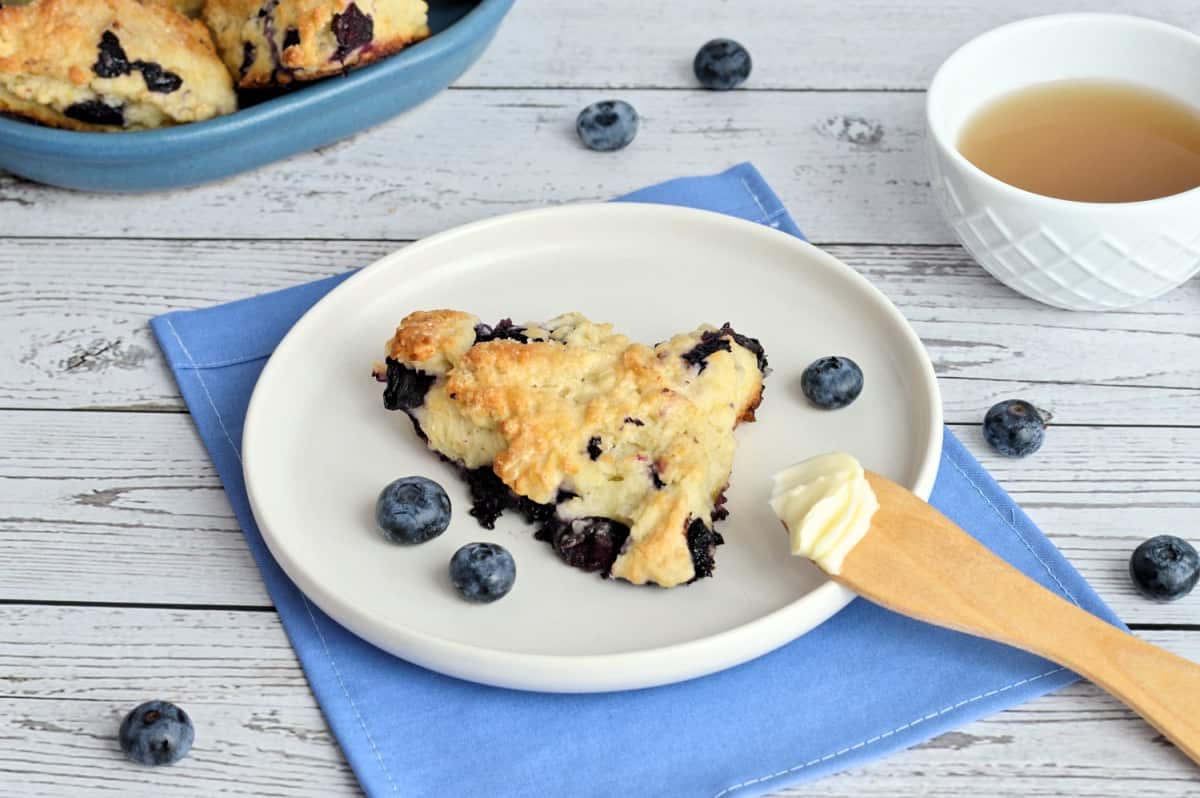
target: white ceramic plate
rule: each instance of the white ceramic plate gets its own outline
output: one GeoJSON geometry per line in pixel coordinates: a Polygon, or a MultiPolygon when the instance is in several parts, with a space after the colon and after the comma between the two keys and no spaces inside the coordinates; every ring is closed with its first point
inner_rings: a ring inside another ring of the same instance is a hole
{"type": "Polygon", "coordinates": [[[437,235],[384,258],[338,287],[306,314],[278,347],[257,384],[247,415],[243,441],[245,479],[254,514],[273,555],[299,587],[329,615],[365,639],[410,661],[450,675],[499,686],[548,691],[597,691],[646,687],[701,676],[751,659],[796,638],[839,611],[853,596],[805,561],[788,556],[785,533],[767,505],[771,473],[827,449],[846,450],[873,469],[927,496],[935,478],[941,443],[941,405],[933,370],[918,338],[894,306],[856,272],[817,248],[766,227],[706,212],[657,205],[607,204],[560,207],[500,217],[437,235]],[[716,576],[673,590],[633,586],[569,568],[517,518],[506,515],[491,532],[475,523],[464,484],[416,438],[407,417],[382,409],[382,387],[368,376],[400,318],[415,309],[465,309],[485,320],[543,320],[574,309],[649,344],[704,323],[726,322],[763,342],[772,368],[756,423],[741,425],[729,499],[730,518],[718,527],[728,543],[718,549],[716,576]],[[388,544],[373,528],[373,505],[379,490],[393,478],[423,474],[445,485],[455,509],[451,527],[441,536],[416,548],[388,544]],[[492,605],[470,605],[456,596],[445,571],[456,548],[477,539],[502,543],[516,558],[518,577],[512,593],[492,605]],[[830,353],[853,357],[865,371],[865,390],[852,406],[832,413],[808,407],[799,389],[800,373],[810,361],[830,353]]]}

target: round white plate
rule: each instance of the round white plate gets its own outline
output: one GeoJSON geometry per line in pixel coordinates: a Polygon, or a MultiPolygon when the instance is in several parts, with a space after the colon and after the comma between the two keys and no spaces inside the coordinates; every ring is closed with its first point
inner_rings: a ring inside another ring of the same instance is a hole
{"type": "Polygon", "coordinates": [[[646,687],[704,675],[751,659],[796,638],[838,612],[853,596],[806,561],[788,556],[786,535],[767,504],[772,472],[828,449],[849,451],[873,469],[927,497],[935,477],[941,442],[941,404],[932,368],[920,341],[894,306],[855,271],[809,244],[766,227],[716,214],[661,205],[607,204],[570,206],[499,217],[434,236],[384,258],[346,281],[308,312],[281,343],[261,375],[247,412],[243,441],[245,480],[254,514],[271,552],[291,578],[325,612],[361,637],[412,662],[450,675],[504,687],[550,691],[597,691],[646,687]],[[484,320],[542,321],[571,310],[611,324],[634,339],[650,344],[703,323],[725,323],[763,342],[772,368],[757,421],[737,429],[738,445],[715,577],[670,590],[630,585],[567,567],[519,518],[506,514],[491,532],[476,524],[464,484],[417,439],[407,416],[382,408],[382,387],[369,376],[395,326],[409,311],[446,307],[470,311],[484,320]],[[373,506],[379,490],[393,478],[417,474],[433,478],[447,488],[455,512],[445,534],[415,548],[388,544],[373,527],[373,506]],[[490,605],[470,605],[454,594],[446,564],[458,546],[481,539],[506,545],[517,561],[517,584],[508,596],[490,605]],[[831,353],[853,357],[865,372],[865,390],[852,406],[835,412],[810,408],[799,391],[800,374],[810,361],[831,353]]]}

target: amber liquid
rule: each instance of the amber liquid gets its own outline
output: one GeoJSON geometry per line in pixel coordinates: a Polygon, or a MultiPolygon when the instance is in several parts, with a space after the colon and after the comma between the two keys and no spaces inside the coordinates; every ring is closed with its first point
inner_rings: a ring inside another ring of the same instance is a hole
{"type": "Polygon", "coordinates": [[[1132,85],[1096,80],[1064,80],[1036,85],[999,98],[975,114],[968,122],[958,142],[958,150],[979,169],[1008,184],[1045,196],[1085,202],[1134,202],[1167,196],[1200,187],[1200,112],[1163,94],[1132,85]]]}

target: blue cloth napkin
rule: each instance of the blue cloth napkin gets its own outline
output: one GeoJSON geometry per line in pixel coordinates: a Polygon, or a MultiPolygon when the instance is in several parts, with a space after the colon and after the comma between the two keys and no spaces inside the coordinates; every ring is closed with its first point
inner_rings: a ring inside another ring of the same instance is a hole
{"type": "MultiPolygon", "coordinates": [[[[239,451],[245,408],[265,359],[297,319],[345,275],[205,310],[172,312],[151,323],[210,454],[313,691],[362,786],[369,796],[702,796],[708,798],[755,795],[849,768],[1071,683],[1077,676],[1021,651],[911,621],[859,599],[819,628],[770,655],[713,676],[643,691],[586,695],[534,694],[487,687],[442,676],[397,659],[354,636],[323,614],[290,582],[267,551],[247,504],[239,451]]],[[[1034,580],[1114,623],[1120,623],[1066,560],[947,429],[933,504],[1034,580]]],[[[714,176],[679,179],[639,191],[623,199],[687,205],[734,215],[801,235],[774,193],[751,165],[744,164],[714,176]]]]}

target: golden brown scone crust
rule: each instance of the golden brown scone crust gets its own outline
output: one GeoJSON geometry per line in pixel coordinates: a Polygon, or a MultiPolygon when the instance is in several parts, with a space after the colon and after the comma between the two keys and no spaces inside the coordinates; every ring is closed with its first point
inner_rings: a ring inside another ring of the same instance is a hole
{"type": "Polygon", "coordinates": [[[211,37],[205,26],[157,0],[40,0],[30,5],[0,7],[0,109],[47,124],[71,129],[108,131],[144,129],[207,119],[236,110],[236,99],[231,80],[213,46],[211,37]]]}
{"type": "Polygon", "coordinates": [[[156,0],[170,6],[187,16],[193,18],[199,18],[206,0],[156,0]]]}
{"type": "Polygon", "coordinates": [[[428,36],[427,6],[424,0],[207,0],[203,16],[212,30],[224,61],[241,88],[255,88],[309,80],[338,73],[376,61],[428,36]]]}
{"type": "Polygon", "coordinates": [[[728,483],[735,446],[733,430],[740,420],[750,420],[761,397],[764,376],[755,353],[727,337],[728,347],[709,354],[701,366],[682,357],[716,329],[707,325],[650,348],[574,313],[543,323],[524,326],[530,341],[494,340],[475,344],[476,316],[453,310],[418,311],[405,318],[386,347],[387,357],[436,378],[422,405],[412,412],[434,450],[469,469],[488,465],[511,490],[540,504],[553,504],[562,490],[576,495],[556,507],[563,519],[598,517],[613,519],[631,528],[629,537],[610,572],[636,584],[653,583],[667,588],[691,581],[696,574],[685,531],[692,519],[700,519],[711,529],[715,502],[728,483]]]}

